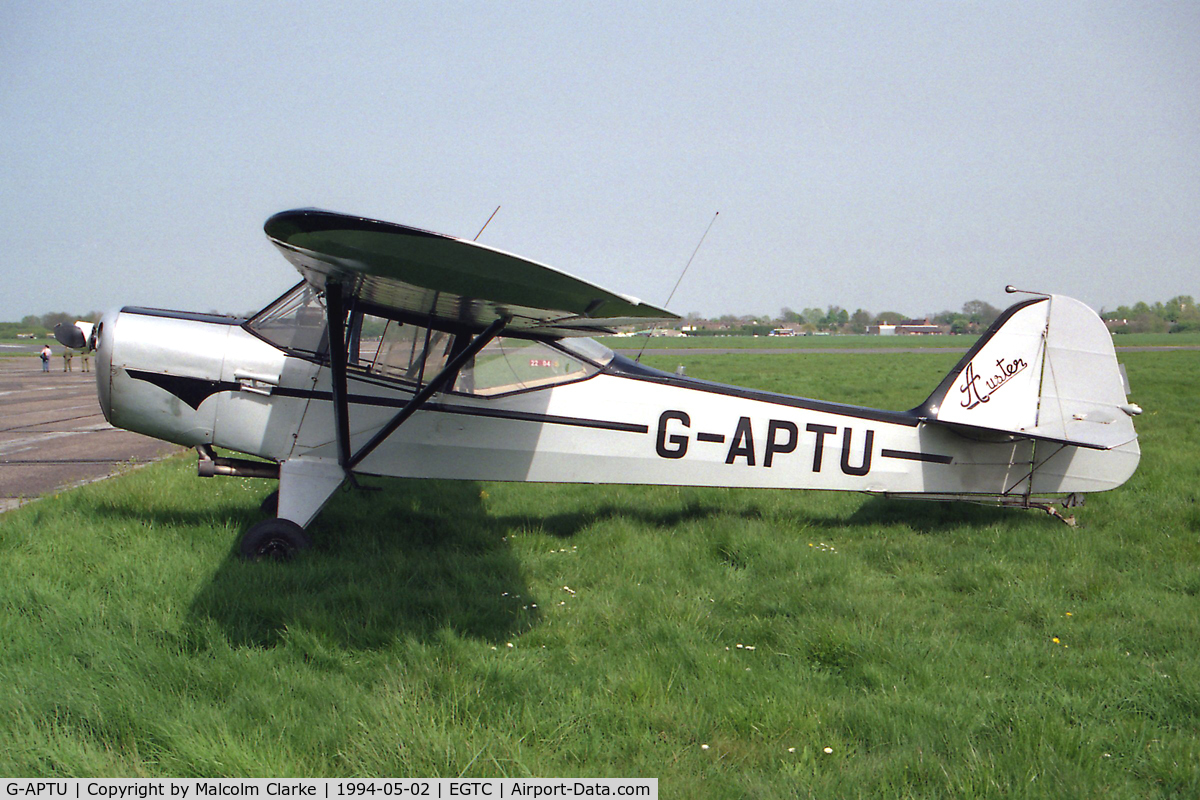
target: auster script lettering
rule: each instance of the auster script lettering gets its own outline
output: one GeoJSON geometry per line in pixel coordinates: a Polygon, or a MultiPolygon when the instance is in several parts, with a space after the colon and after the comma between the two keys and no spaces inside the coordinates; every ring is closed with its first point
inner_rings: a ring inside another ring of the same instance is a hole
{"type": "Polygon", "coordinates": [[[965,395],[961,402],[962,407],[969,410],[989,401],[995,392],[1028,366],[1021,357],[1006,361],[1002,358],[996,360],[997,373],[986,379],[976,373],[974,362],[969,363],[963,373],[963,380],[959,387],[960,392],[965,395]]]}

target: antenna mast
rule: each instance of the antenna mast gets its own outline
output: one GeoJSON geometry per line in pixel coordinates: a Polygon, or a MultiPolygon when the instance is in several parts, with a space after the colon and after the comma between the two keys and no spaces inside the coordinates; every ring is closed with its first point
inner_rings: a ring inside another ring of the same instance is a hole
{"type": "Polygon", "coordinates": [[[484,231],[488,225],[499,211],[501,206],[499,204],[474,238],[473,241],[477,241],[484,231]]]}
{"type": "MultiPolygon", "coordinates": [[[[716,220],[720,212],[717,211],[702,235],[696,247],[687,262],[663,306],[669,306],[670,303],[683,278],[716,220]]],[[[648,336],[637,356],[635,361],[639,363],[648,343],[650,337],[648,336]]],[[[657,329],[658,323],[651,330],[651,334],[657,329]]]]}

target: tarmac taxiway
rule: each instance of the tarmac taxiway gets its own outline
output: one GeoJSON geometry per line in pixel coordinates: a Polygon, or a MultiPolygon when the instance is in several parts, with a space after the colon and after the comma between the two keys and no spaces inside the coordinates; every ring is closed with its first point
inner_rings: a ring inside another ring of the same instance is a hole
{"type": "Polygon", "coordinates": [[[56,346],[50,372],[43,372],[35,350],[28,355],[0,357],[0,513],[43,495],[110,476],[133,465],[153,461],[184,450],[179,446],[112,427],[104,418],[97,399],[94,372],[81,372],[81,358],[73,358],[73,372],[64,372],[60,348],[56,346]]]}

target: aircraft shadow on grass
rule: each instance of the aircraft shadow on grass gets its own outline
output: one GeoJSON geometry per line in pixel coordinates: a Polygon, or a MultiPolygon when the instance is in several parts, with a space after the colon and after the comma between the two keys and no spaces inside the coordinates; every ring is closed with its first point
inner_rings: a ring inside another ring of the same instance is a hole
{"type": "Polygon", "coordinates": [[[966,526],[1013,528],[1022,527],[1034,520],[1051,530],[1063,524],[1048,515],[1037,511],[979,505],[960,502],[903,500],[872,496],[848,517],[838,519],[828,518],[829,527],[845,527],[901,525],[921,534],[938,534],[960,529],[966,526]]]}
{"type": "MultiPolygon", "coordinates": [[[[353,491],[337,494],[312,527],[313,548],[288,565],[244,562],[238,555],[236,540],[210,580],[193,599],[184,636],[186,646],[202,650],[214,631],[234,646],[273,647],[298,635],[321,638],[340,648],[373,649],[391,645],[398,637],[430,642],[448,631],[460,636],[503,644],[540,623],[539,600],[531,592],[506,537],[530,529],[566,540],[596,523],[620,517],[667,532],[686,523],[733,516],[750,521],[769,516],[752,505],[734,510],[700,499],[669,509],[641,506],[635,494],[627,503],[610,503],[569,513],[496,515],[486,509],[481,484],[471,481],[386,480],[364,492],[353,491]]],[[[789,517],[790,524],[834,531],[899,523],[921,533],[938,533],[971,525],[1025,525],[1030,516],[1009,510],[950,503],[921,504],[871,497],[849,516],[800,513],[789,517]]],[[[222,503],[199,512],[159,508],[97,510],[112,515],[140,517],[161,529],[192,526],[204,529],[220,519],[237,531],[262,515],[243,503],[222,503]]]]}
{"type": "MultiPolygon", "coordinates": [[[[507,529],[487,514],[480,484],[468,481],[389,481],[378,489],[338,493],[310,529],[314,547],[289,564],[245,562],[238,553],[236,540],[208,584],[197,594],[189,611],[196,631],[214,623],[234,645],[272,647],[301,630],[342,647],[372,649],[390,645],[399,637],[429,642],[447,632],[500,644],[537,625],[539,614],[518,562],[505,539],[507,529]]],[[[239,519],[233,527],[245,527],[239,519]]]]}
{"type": "MultiPolygon", "coordinates": [[[[539,624],[539,599],[532,594],[506,537],[530,529],[565,540],[600,520],[621,517],[666,530],[720,512],[718,508],[694,504],[680,509],[656,510],[617,504],[572,513],[537,515],[493,515],[485,508],[481,484],[471,481],[383,480],[363,492],[352,491],[335,496],[312,527],[313,549],[289,564],[247,563],[236,553],[236,542],[207,585],[194,598],[190,611],[193,644],[201,648],[206,625],[215,624],[229,641],[241,646],[273,647],[298,630],[328,638],[343,647],[372,649],[389,645],[399,636],[429,641],[446,632],[500,644],[539,624]]],[[[229,523],[237,529],[257,516],[243,507],[230,511],[229,523]]],[[[165,523],[200,522],[168,514],[165,523]]]]}
{"type": "MultiPolygon", "coordinates": [[[[864,526],[902,525],[920,533],[935,534],[970,526],[1021,526],[1035,517],[1017,510],[952,502],[917,502],[872,496],[850,515],[814,513],[803,508],[785,517],[796,528],[817,528],[832,531],[860,528],[864,526]]],[[[671,529],[689,522],[734,516],[749,520],[778,518],[778,512],[764,512],[754,505],[732,510],[716,502],[695,501],[674,509],[651,509],[637,506],[635,500],[628,505],[608,504],[575,512],[534,516],[522,515],[494,518],[494,522],[506,529],[532,528],[559,538],[570,538],[596,522],[617,518],[632,520],[655,528],[671,529]]],[[[1045,522],[1053,524],[1053,520],[1045,515],[1045,522]]]]}

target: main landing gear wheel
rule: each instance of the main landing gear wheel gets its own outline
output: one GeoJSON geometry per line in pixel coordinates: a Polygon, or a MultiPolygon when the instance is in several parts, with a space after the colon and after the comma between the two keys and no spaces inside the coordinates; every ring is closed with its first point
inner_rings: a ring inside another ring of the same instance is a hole
{"type": "Polygon", "coordinates": [[[301,551],[311,546],[311,541],[301,527],[292,521],[280,518],[273,518],[256,523],[244,535],[240,544],[240,553],[243,558],[249,560],[262,560],[266,559],[282,562],[288,561],[301,551]]]}

